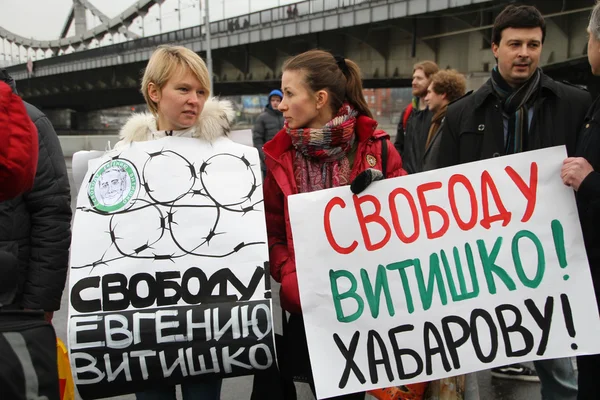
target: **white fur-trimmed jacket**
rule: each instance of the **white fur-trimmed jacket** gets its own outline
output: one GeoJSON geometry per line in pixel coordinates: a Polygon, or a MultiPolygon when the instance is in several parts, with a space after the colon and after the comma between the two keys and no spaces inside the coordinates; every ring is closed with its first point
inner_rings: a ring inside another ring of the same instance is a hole
{"type": "MultiPolygon", "coordinates": [[[[181,136],[190,136],[208,141],[212,141],[229,133],[231,125],[235,116],[235,112],[232,105],[229,101],[216,98],[209,98],[205,103],[203,110],[194,126],[181,132],[181,136]]],[[[132,142],[148,141],[162,137],[164,133],[157,132],[157,128],[156,117],[150,113],[141,113],[137,114],[133,114],[122,128],[119,134],[121,140],[115,145],[114,149],[119,149],[132,142]]]]}

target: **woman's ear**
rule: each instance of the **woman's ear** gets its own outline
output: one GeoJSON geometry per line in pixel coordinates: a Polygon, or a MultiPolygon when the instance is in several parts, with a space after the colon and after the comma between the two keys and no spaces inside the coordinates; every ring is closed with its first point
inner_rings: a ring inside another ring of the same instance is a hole
{"type": "Polygon", "coordinates": [[[325,90],[321,90],[316,93],[317,102],[316,103],[317,109],[320,109],[324,107],[328,104],[328,99],[329,93],[325,90]]]}
{"type": "Polygon", "coordinates": [[[160,91],[158,87],[152,82],[151,81],[148,85],[148,95],[151,100],[157,104],[160,100],[160,91]]]}

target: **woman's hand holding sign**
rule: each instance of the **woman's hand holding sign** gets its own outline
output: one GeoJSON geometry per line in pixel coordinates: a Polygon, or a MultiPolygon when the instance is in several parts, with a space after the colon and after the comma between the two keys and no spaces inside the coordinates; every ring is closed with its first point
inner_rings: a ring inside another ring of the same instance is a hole
{"type": "Polygon", "coordinates": [[[564,184],[571,187],[576,191],[578,191],[580,186],[583,181],[594,169],[585,158],[579,157],[569,157],[564,160],[561,172],[561,177],[564,184]]]}
{"type": "Polygon", "coordinates": [[[363,171],[352,181],[351,186],[351,190],[353,194],[358,194],[365,190],[372,182],[378,181],[384,179],[383,173],[379,170],[372,168],[370,168],[363,171]]]}

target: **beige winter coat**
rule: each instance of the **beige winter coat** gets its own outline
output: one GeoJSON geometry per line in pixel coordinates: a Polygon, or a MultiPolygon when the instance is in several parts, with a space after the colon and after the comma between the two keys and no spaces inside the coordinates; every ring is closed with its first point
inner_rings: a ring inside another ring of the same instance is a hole
{"type": "MultiPolygon", "coordinates": [[[[188,137],[194,137],[208,141],[212,141],[229,133],[231,128],[231,124],[235,116],[235,112],[230,102],[216,98],[209,98],[205,104],[203,110],[194,126],[184,130],[171,132],[173,136],[188,137]]],[[[119,136],[121,140],[113,148],[117,150],[121,149],[129,143],[159,139],[166,136],[166,132],[157,130],[156,117],[150,113],[141,113],[132,115],[121,130],[119,136]]]]}

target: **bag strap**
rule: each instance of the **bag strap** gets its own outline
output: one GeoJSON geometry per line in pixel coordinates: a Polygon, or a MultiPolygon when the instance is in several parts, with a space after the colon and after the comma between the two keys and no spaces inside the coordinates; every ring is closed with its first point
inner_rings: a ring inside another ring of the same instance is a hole
{"type": "Polygon", "coordinates": [[[406,130],[406,125],[409,117],[413,110],[413,108],[412,101],[404,110],[404,112],[402,116],[403,128],[405,132],[406,130]]]}
{"type": "Polygon", "coordinates": [[[382,167],[382,171],[384,179],[388,178],[387,177],[387,170],[388,148],[386,140],[386,138],[382,138],[381,141],[381,153],[382,167]]]}

